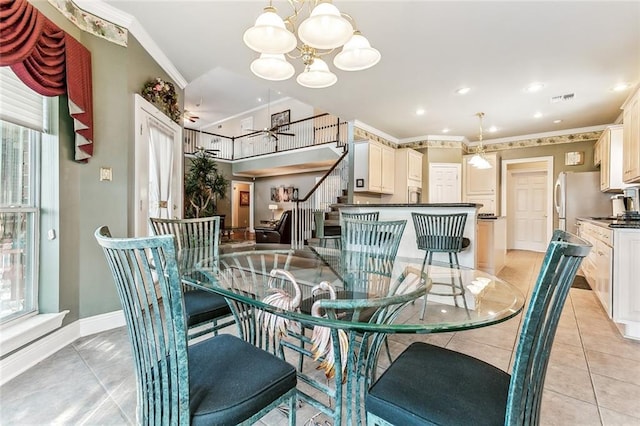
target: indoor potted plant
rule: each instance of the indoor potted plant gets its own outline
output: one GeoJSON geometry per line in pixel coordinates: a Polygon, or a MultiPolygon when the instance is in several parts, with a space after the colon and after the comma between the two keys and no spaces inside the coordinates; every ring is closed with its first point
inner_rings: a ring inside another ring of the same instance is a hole
{"type": "Polygon", "coordinates": [[[229,182],[218,170],[216,161],[209,156],[204,150],[199,150],[191,161],[191,165],[185,179],[185,196],[186,200],[185,215],[188,218],[208,217],[216,214],[216,205],[218,199],[225,199],[229,182]]]}

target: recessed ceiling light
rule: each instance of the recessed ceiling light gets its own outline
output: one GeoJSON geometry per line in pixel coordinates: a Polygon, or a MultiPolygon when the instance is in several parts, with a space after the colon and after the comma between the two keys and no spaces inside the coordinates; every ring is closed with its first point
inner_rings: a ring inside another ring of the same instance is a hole
{"type": "Polygon", "coordinates": [[[524,90],[529,93],[536,92],[540,90],[544,87],[544,84],[539,82],[532,82],[534,83],[530,83],[524,90]]]}
{"type": "Polygon", "coordinates": [[[492,127],[489,127],[488,131],[492,133],[496,132],[499,129],[495,126],[490,126],[492,127]]]}
{"type": "Polygon", "coordinates": [[[425,114],[425,110],[422,108],[418,108],[415,113],[420,116],[425,114]]]}
{"type": "Polygon", "coordinates": [[[630,83],[622,82],[621,83],[617,83],[614,87],[611,88],[612,91],[618,92],[626,90],[630,88],[631,86],[631,84],[630,83]]]}
{"type": "Polygon", "coordinates": [[[442,131],[442,133],[447,133],[451,130],[448,128],[443,128],[442,131]]]}
{"type": "Polygon", "coordinates": [[[466,94],[471,90],[470,87],[462,87],[456,90],[456,94],[462,95],[466,94]]]}
{"type": "Polygon", "coordinates": [[[535,118],[540,118],[544,115],[542,113],[538,111],[539,112],[537,112],[532,116],[535,118]]]}
{"type": "Polygon", "coordinates": [[[553,121],[554,124],[558,124],[562,122],[562,121],[561,119],[557,119],[553,121]]]}
{"type": "Polygon", "coordinates": [[[260,97],[258,97],[257,100],[259,102],[263,102],[263,99],[260,97]]]}

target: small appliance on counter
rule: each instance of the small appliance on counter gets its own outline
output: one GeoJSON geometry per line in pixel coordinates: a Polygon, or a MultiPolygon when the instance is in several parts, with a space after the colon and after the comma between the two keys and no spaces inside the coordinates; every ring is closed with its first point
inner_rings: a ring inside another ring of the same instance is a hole
{"type": "Polygon", "coordinates": [[[623,214],[627,211],[628,198],[621,194],[611,196],[612,206],[612,216],[616,217],[623,214]]]}
{"type": "Polygon", "coordinates": [[[617,215],[619,220],[640,220],[640,186],[632,186],[624,189],[624,194],[623,196],[625,204],[625,210],[621,213],[617,215]]]}

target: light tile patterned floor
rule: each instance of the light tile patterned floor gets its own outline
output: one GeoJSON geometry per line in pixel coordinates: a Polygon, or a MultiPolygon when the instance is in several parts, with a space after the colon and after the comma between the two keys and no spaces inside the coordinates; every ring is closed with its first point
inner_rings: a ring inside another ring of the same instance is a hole
{"type": "MultiPolygon", "coordinates": [[[[640,343],[622,338],[613,324],[606,316],[592,291],[572,289],[566,304],[553,348],[544,391],[541,424],[549,425],[640,425],[640,343]]],[[[124,327],[80,339],[0,388],[0,425],[42,425],[47,424],[80,425],[108,425],[135,424],[135,380],[128,339],[124,327]]],[[[513,351],[521,321],[519,317],[499,325],[463,332],[417,336],[413,335],[393,336],[390,342],[392,353],[399,354],[408,343],[420,339],[472,355],[503,369],[511,369],[513,351]]],[[[507,258],[507,265],[499,275],[529,294],[542,260],[542,254],[520,251],[510,251],[507,258]]],[[[286,421],[280,412],[272,412],[260,421],[260,425],[280,425],[286,421]]],[[[313,414],[311,407],[303,406],[298,412],[298,424],[305,424],[313,414]]],[[[386,367],[386,358],[380,356],[380,371],[386,367]]],[[[324,417],[315,417],[314,421],[321,422],[324,417]]]]}

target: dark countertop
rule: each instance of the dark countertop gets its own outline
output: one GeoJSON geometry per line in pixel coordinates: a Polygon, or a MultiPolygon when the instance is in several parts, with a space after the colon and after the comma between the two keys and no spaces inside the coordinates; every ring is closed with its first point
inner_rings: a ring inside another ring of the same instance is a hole
{"type": "Polygon", "coordinates": [[[595,218],[591,217],[582,217],[577,219],[593,223],[597,225],[614,229],[640,229],[640,220],[619,220],[616,218],[605,218],[599,217],[595,218]]]}
{"type": "Polygon", "coordinates": [[[336,207],[367,207],[365,208],[373,207],[377,208],[384,207],[414,207],[418,208],[423,207],[474,207],[480,208],[483,204],[469,203],[423,203],[419,204],[413,203],[395,203],[397,204],[381,203],[375,204],[369,203],[371,204],[335,204],[336,207]]]}

